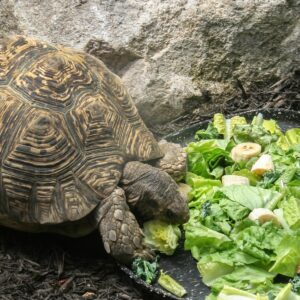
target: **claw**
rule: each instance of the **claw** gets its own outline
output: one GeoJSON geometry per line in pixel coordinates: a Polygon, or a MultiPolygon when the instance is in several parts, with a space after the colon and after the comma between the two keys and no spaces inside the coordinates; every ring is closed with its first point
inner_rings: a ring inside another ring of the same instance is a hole
{"type": "Polygon", "coordinates": [[[136,251],[135,253],[135,257],[140,257],[148,261],[151,261],[155,259],[155,255],[156,256],[154,251],[148,248],[145,248],[140,251],[136,251]]]}

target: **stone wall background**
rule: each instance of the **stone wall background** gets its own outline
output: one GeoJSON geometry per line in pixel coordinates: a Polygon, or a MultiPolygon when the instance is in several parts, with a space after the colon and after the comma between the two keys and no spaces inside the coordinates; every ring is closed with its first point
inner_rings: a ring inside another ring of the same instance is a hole
{"type": "Polygon", "coordinates": [[[254,84],[265,84],[273,81],[299,67],[300,59],[300,0],[152,0],[0,0],[0,34],[19,33],[87,51],[101,59],[115,72],[121,76],[147,125],[164,124],[177,118],[181,115],[196,110],[204,114],[221,104],[224,99],[236,91],[235,80],[239,79],[246,89],[254,84]]]}

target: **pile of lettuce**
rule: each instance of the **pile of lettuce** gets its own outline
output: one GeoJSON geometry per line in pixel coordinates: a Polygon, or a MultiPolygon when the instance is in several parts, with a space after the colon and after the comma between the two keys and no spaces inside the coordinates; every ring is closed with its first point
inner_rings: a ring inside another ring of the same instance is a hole
{"type": "Polygon", "coordinates": [[[212,292],[205,300],[242,299],[274,299],[278,300],[293,299],[300,299],[300,276],[297,276],[297,269],[300,265],[300,128],[290,129],[283,133],[275,120],[264,120],[261,114],[248,123],[245,118],[239,116],[226,120],[222,114],[216,114],[206,130],[199,130],[195,137],[196,141],[189,144],[186,148],[188,156],[188,173],[185,182],[192,187],[189,204],[190,212],[190,220],[184,225],[185,235],[185,249],[190,250],[193,256],[197,261],[197,266],[204,283],[210,287],[212,292]],[[239,163],[232,161],[230,151],[235,145],[244,142],[252,142],[259,143],[262,147],[262,154],[270,154],[276,170],[258,176],[251,172],[251,168],[258,156],[239,163]],[[270,221],[262,224],[257,221],[253,221],[248,218],[251,211],[256,208],[267,208],[273,211],[280,223],[270,221]],[[221,179],[223,175],[239,175],[249,178],[250,185],[238,185],[222,186],[221,179]]]}

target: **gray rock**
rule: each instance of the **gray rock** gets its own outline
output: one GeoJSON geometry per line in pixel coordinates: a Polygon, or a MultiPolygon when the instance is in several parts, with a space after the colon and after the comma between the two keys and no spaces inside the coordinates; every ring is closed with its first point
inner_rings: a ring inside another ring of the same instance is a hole
{"type": "MultiPolygon", "coordinates": [[[[300,0],[186,0],[30,0],[24,1],[0,0],[8,5],[9,22],[5,31],[17,31],[52,42],[83,49],[100,58],[114,71],[120,75],[128,88],[144,120],[149,124],[162,124],[170,121],[185,113],[196,109],[204,113],[209,112],[213,106],[222,104],[223,99],[234,92],[234,79],[238,78],[246,88],[253,83],[268,82],[290,71],[294,66],[298,67],[300,60],[300,0]]],[[[5,8],[0,7],[0,15],[5,14],[5,8]]]]}

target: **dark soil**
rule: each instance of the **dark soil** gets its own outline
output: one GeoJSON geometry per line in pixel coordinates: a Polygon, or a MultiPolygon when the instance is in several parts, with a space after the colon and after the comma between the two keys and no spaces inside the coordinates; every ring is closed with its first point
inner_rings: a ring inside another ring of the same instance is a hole
{"type": "MultiPolygon", "coordinates": [[[[37,299],[49,300],[70,299],[119,299],[123,300],[154,299],[153,296],[144,294],[136,289],[126,276],[121,272],[113,259],[106,254],[102,247],[101,240],[96,232],[84,238],[72,239],[54,235],[44,235],[22,233],[0,227],[0,300],[37,299]]],[[[278,81],[262,88],[257,85],[246,91],[241,82],[237,80],[237,95],[226,100],[222,107],[218,106],[212,114],[216,112],[230,113],[234,112],[238,113],[245,110],[266,107],[300,109],[300,71],[296,71],[278,81]]],[[[211,117],[211,115],[203,115],[199,110],[187,115],[183,116],[168,125],[152,128],[156,135],[160,136],[204,120],[211,117]]]]}
{"type": "Polygon", "coordinates": [[[96,232],[86,237],[77,239],[66,238],[61,236],[20,233],[15,231],[4,228],[0,228],[0,299],[6,300],[27,299],[36,299],[49,300],[70,299],[74,300],[81,299],[112,299],[129,300],[150,299],[147,295],[143,294],[135,289],[132,284],[118,268],[114,260],[107,255],[102,247],[100,238],[96,232]]]}

